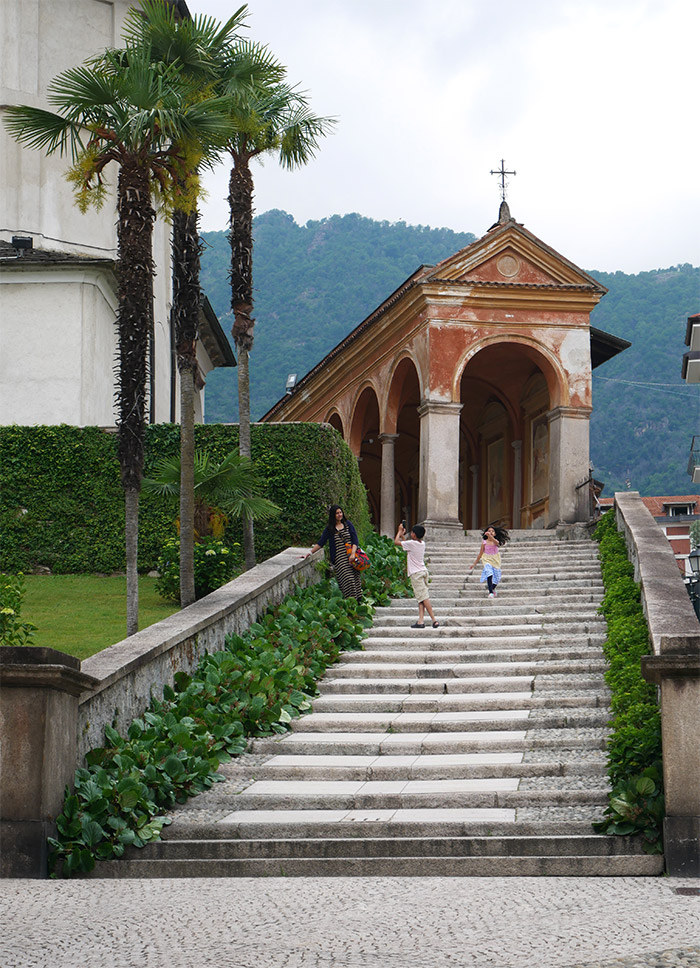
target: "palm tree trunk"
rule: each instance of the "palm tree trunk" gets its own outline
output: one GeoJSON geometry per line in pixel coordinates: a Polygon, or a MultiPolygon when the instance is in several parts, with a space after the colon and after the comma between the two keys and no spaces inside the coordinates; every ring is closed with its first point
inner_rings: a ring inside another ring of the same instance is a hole
{"type": "Polygon", "coordinates": [[[194,455],[195,451],[194,430],[194,374],[190,367],[180,369],[180,444],[181,458],[180,501],[180,601],[182,609],[195,602],[194,560],[194,455]]]}
{"type": "Polygon", "coordinates": [[[138,531],[139,509],[139,490],[135,488],[125,488],[125,542],[126,564],[127,602],[127,636],[135,634],[138,630],[138,531]]]}
{"type": "Polygon", "coordinates": [[[149,178],[147,170],[135,163],[121,165],[118,184],[118,335],[119,357],[117,387],[118,427],[118,448],[121,482],[125,492],[125,529],[127,569],[127,636],[138,631],[138,505],[143,470],[146,396],[153,271],[152,248],[152,233],[155,214],[151,202],[149,178]]]}
{"type": "MultiPolygon", "coordinates": [[[[253,179],[247,160],[240,156],[235,159],[231,172],[229,189],[231,264],[231,305],[234,316],[232,335],[238,352],[239,452],[242,456],[251,457],[249,368],[248,364],[254,336],[252,268],[253,235],[252,231],[253,213],[253,179]]],[[[243,517],[243,542],[246,571],[255,565],[254,531],[252,518],[243,517]]]]}
{"type": "Polygon", "coordinates": [[[196,352],[199,310],[201,297],[199,281],[200,261],[200,243],[198,233],[198,215],[196,211],[189,213],[177,210],[173,218],[173,317],[175,325],[178,369],[180,377],[180,436],[181,458],[180,507],[180,601],[183,608],[195,601],[194,562],[194,522],[195,508],[194,485],[194,380],[197,367],[196,352]]]}

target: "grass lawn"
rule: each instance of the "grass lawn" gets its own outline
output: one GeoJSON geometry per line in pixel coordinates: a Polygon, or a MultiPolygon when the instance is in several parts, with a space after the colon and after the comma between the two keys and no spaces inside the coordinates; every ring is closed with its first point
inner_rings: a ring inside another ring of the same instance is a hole
{"type": "MultiPolygon", "coordinates": [[[[74,656],[81,660],[126,637],[126,580],[125,576],[61,575],[26,575],[26,593],[21,616],[38,627],[30,645],[54,648],[74,656]]],[[[155,578],[141,577],[139,581],[139,622],[142,629],[177,611],[178,607],[173,603],[164,601],[155,591],[155,578]]]]}

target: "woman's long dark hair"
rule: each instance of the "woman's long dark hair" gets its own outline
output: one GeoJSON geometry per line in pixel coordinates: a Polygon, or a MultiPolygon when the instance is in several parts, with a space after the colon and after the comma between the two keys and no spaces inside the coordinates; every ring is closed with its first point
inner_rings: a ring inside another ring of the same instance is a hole
{"type": "MultiPolygon", "coordinates": [[[[499,546],[503,546],[511,539],[508,530],[499,526],[490,525],[487,527],[492,527],[494,530],[496,540],[499,546]]],[[[486,539],[486,529],[484,529],[482,533],[482,539],[486,539]]]]}
{"type": "MultiPolygon", "coordinates": [[[[332,504],[329,510],[328,524],[328,528],[331,532],[335,527],[336,521],[335,514],[338,509],[343,510],[340,506],[336,504],[332,504]]],[[[346,520],[345,516],[343,511],[342,523],[345,524],[346,520]]]]}

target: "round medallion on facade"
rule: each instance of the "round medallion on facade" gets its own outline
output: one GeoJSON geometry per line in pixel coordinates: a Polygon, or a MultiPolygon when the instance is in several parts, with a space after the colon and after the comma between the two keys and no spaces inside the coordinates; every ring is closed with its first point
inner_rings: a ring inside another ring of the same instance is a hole
{"type": "Polygon", "coordinates": [[[520,261],[512,255],[507,254],[500,257],[497,262],[498,271],[504,276],[509,277],[515,276],[518,272],[520,267],[520,261]]]}

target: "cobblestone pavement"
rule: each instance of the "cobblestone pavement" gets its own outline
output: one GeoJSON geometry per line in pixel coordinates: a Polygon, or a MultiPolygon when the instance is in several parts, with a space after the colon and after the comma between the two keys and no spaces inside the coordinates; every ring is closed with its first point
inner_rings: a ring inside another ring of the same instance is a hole
{"type": "Polygon", "coordinates": [[[0,967],[8,968],[288,968],[511,968],[700,968],[700,896],[676,895],[675,888],[691,888],[700,882],[666,878],[295,878],[87,881],[0,881],[0,967]]]}

